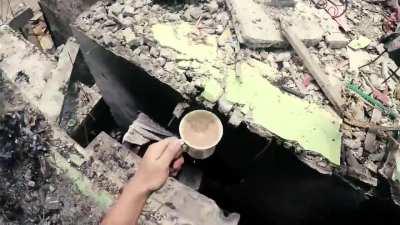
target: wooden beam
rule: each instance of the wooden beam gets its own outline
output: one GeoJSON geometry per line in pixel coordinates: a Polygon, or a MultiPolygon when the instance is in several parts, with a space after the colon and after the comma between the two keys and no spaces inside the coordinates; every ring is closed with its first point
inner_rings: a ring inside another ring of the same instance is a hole
{"type": "Polygon", "coordinates": [[[281,22],[281,31],[283,35],[287,40],[293,48],[297,54],[301,57],[305,66],[310,73],[316,81],[322,90],[325,95],[331,103],[337,113],[341,116],[343,116],[343,107],[345,103],[344,99],[341,96],[341,88],[339,89],[335,87],[329,82],[328,77],[319,65],[319,63],[315,61],[310,53],[304,43],[300,40],[292,29],[292,28],[281,22]]]}

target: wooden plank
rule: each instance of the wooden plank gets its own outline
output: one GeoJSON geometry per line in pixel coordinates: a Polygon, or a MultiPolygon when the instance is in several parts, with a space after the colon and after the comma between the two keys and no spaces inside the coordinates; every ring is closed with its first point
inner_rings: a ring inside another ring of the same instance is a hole
{"type": "Polygon", "coordinates": [[[341,96],[341,89],[331,85],[328,79],[329,79],[325,72],[321,68],[318,62],[315,61],[305,45],[297,36],[291,28],[282,22],[281,21],[281,26],[282,30],[281,31],[283,35],[291,45],[295,51],[302,59],[305,66],[310,73],[316,81],[322,90],[325,95],[331,103],[337,113],[341,116],[343,116],[343,107],[345,103],[344,99],[341,96]]]}

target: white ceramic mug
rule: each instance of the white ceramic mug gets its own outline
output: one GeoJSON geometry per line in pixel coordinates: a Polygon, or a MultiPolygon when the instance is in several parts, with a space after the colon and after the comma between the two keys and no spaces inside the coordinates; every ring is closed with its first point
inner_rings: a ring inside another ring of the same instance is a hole
{"type": "Polygon", "coordinates": [[[185,143],[183,151],[187,152],[190,156],[196,159],[204,159],[209,157],[215,152],[215,148],[221,139],[223,135],[223,128],[222,124],[220,120],[216,115],[211,112],[204,110],[196,110],[191,112],[184,116],[180,123],[179,128],[179,132],[181,137],[185,143]]]}

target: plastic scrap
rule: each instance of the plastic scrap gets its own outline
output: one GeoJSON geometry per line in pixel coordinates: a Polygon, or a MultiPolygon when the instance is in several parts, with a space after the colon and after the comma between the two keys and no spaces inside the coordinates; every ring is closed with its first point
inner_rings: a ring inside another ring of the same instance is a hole
{"type": "Polygon", "coordinates": [[[360,49],[366,48],[371,42],[371,40],[364,36],[359,36],[358,38],[351,41],[351,42],[347,45],[351,48],[355,50],[360,49]]]}

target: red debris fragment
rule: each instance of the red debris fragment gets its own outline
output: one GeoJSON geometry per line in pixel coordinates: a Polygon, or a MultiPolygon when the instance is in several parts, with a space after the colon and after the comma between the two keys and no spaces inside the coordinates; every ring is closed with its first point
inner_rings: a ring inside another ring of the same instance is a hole
{"type": "Polygon", "coordinates": [[[373,89],[373,94],[374,98],[375,98],[380,101],[385,105],[389,105],[389,101],[390,101],[388,94],[388,87],[386,86],[385,90],[382,92],[374,88],[373,89]]]}
{"type": "Polygon", "coordinates": [[[303,81],[303,85],[306,89],[308,87],[312,80],[314,80],[314,78],[310,75],[306,73],[304,76],[303,81]]]}

